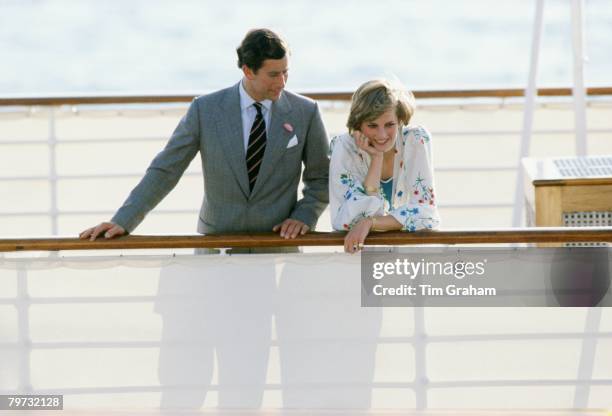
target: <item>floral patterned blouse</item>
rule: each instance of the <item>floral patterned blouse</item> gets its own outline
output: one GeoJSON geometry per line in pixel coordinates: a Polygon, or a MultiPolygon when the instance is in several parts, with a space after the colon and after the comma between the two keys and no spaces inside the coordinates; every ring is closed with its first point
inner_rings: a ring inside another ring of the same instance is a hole
{"type": "Polygon", "coordinates": [[[439,227],[440,221],[434,189],[431,136],[427,130],[420,126],[404,126],[399,133],[395,147],[395,158],[393,176],[393,209],[391,209],[380,188],[379,195],[366,195],[363,183],[368,171],[370,156],[356,146],[354,139],[347,133],[333,138],[330,145],[331,159],[329,181],[330,207],[332,226],[335,230],[348,230],[362,219],[371,216],[391,215],[401,224],[403,230],[412,231],[423,229],[435,229],[439,227]]]}

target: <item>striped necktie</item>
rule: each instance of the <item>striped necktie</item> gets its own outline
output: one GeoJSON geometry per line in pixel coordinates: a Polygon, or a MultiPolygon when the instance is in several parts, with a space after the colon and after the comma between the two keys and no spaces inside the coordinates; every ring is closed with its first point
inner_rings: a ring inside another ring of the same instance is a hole
{"type": "Polygon", "coordinates": [[[248,145],[246,155],[246,161],[250,190],[252,191],[256,181],[263,157],[267,141],[265,121],[261,110],[262,104],[256,101],[254,104],[257,114],[250,131],[248,145]]]}

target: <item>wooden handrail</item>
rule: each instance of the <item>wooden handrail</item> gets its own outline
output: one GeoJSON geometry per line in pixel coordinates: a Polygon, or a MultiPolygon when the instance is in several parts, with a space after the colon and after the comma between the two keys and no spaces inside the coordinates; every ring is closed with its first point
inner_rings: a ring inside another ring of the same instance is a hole
{"type": "MultiPolygon", "coordinates": [[[[132,235],[110,240],[101,239],[93,242],[76,238],[64,237],[13,239],[0,239],[0,252],[17,251],[97,250],[102,249],[160,249],[183,248],[260,247],[312,246],[343,246],[344,232],[313,232],[292,240],[282,238],[273,233],[245,235],[182,235],[144,236],[132,235]]],[[[407,233],[401,232],[372,233],[366,240],[367,245],[417,245],[440,244],[488,244],[511,243],[553,243],[576,242],[612,242],[612,227],[580,227],[554,228],[536,227],[532,228],[498,229],[486,230],[461,230],[407,233]]]]}
{"type": "MultiPolygon", "coordinates": [[[[95,94],[87,95],[61,96],[0,96],[0,106],[50,106],[96,104],[125,104],[148,103],[153,104],[190,102],[197,94],[136,95],[99,95],[95,94]]],[[[524,96],[525,90],[521,88],[506,88],[504,89],[477,89],[455,90],[414,90],[415,98],[423,99],[432,98],[483,98],[490,97],[499,98],[520,97],[524,96]]],[[[307,92],[304,95],[316,100],[350,101],[352,96],[352,92],[307,92]]],[[[539,96],[570,96],[572,92],[571,88],[541,88],[537,90],[539,96]]],[[[587,89],[587,95],[594,96],[612,95],[612,87],[592,87],[587,89]]]]}

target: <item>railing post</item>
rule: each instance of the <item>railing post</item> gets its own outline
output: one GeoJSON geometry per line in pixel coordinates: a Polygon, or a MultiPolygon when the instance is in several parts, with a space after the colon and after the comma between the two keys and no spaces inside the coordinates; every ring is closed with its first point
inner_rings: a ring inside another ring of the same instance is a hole
{"type": "Polygon", "coordinates": [[[586,59],[584,48],[585,44],[584,39],[584,0],[571,0],[571,7],[572,34],[573,56],[573,94],[574,106],[575,126],[576,156],[587,156],[587,136],[586,113],[586,90],[584,84],[584,66],[586,59]]]}
{"type": "Polygon", "coordinates": [[[427,342],[427,336],[425,326],[425,319],[424,314],[425,310],[423,306],[416,306],[413,308],[414,318],[414,336],[415,375],[415,387],[416,409],[419,410],[424,410],[428,408],[427,400],[429,380],[427,376],[426,356],[427,342]]]}
{"type": "Polygon", "coordinates": [[[578,382],[576,387],[573,406],[575,409],[580,408],[588,408],[591,383],[580,383],[583,381],[592,381],[593,375],[594,364],[598,338],[594,335],[599,331],[602,313],[601,307],[591,307],[588,310],[585,322],[584,336],[582,342],[582,348],[579,362],[577,378],[578,382]]]}
{"type": "Polygon", "coordinates": [[[16,303],[18,331],[17,337],[18,349],[18,391],[21,395],[32,391],[30,372],[31,340],[30,338],[29,313],[30,304],[28,290],[26,265],[22,262],[17,269],[17,296],[16,303]]]}
{"type": "Polygon", "coordinates": [[[50,105],[49,109],[48,136],[49,177],[48,178],[50,189],[50,208],[51,230],[52,235],[58,235],[58,217],[57,194],[57,158],[56,149],[57,143],[56,120],[56,107],[50,105]]]}
{"type": "Polygon", "coordinates": [[[531,51],[531,57],[528,84],[525,94],[524,114],[522,134],[518,159],[513,213],[512,226],[517,227],[521,226],[524,201],[524,175],[521,162],[521,159],[528,155],[531,138],[534,110],[535,112],[535,98],[537,94],[536,84],[540,45],[543,22],[543,18],[544,0],[538,0],[536,4],[531,51]]]}

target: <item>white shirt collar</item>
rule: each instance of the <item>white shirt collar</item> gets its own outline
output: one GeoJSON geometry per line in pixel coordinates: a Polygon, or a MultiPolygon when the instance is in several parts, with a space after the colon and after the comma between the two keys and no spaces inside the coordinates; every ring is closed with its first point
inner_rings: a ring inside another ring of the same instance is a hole
{"type": "MultiPolygon", "coordinates": [[[[243,85],[244,80],[241,80],[239,84],[240,103],[242,111],[253,105],[256,101],[248,94],[243,85]]],[[[265,109],[269,112],[272,102],[270,99],[267,99],[260,102],[265,109]]]]}

